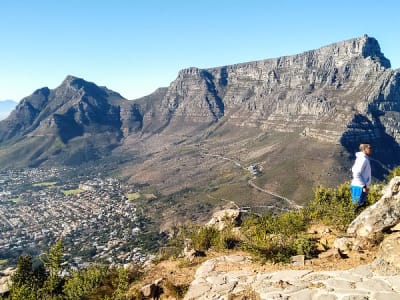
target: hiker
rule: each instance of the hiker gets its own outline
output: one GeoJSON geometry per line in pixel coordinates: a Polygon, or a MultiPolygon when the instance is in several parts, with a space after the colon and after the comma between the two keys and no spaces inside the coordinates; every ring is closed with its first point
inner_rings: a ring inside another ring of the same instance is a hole
{"type": "Polygon", "coordinates": [[[359,146],[360,151],[356,153],[356,159],[354,164],[352,167],[352,172],[353,176],[350,187],[352,196],[352,202],[355,206],[355,212],[366,204],[367,197],[369,190],[369,186],[371,182],[371,168],[370,164],[369,157],[372,153],[372,148],[370,144],[366,142],[362,142],[359,146]]]}

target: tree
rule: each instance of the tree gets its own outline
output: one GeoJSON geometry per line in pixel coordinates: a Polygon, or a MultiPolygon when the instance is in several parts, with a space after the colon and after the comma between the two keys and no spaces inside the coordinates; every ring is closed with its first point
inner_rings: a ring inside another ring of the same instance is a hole
{"type": "Polygon", "coordinates": [[[73,272],[71,277],[67,279],[66,283],[64,285],[63,289],[66,299],[85,299],[99,287],[102,283],[107,273],[107,269],[105,266],[93,265],[84,270],[78,270],[73,272]]]}
{"type": "Polygon", "coordinates": [[[63,261],[63,256],[64,252],[62,240],[58,240],[40,259],[42,262],[48,274],[48,276],[43,285],[42,289],[40,290],[40,294],[45,298],[52,297],[62,291],[62,278],[60,277],[61,269],[61,265],[63,261]]]}
{"type": "Polygon", "coordinates": [[[24,299],[31,300],[37,299],[38,291],[42,286],[46,278],[43,266],[39,266],[37,269],[33,269],[32,258],[28,255],[18,257],[17,269],[15,273],[11,277],[11,284],[10,289],[11,299],[24,299]]]}

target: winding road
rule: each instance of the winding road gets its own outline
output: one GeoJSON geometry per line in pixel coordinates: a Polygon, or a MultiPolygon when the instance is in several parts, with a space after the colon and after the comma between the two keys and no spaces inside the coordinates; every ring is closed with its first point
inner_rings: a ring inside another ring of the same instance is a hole
{"type": "MultiPolygon", "coordinates": [[[[269,191],[258,186],[253,182],[253,179],[249,179],[248,182],[249,186],[250,186],[260,192],[273,196],[286,202],[289,206],[295,210],[301,209],[303,206],[296,204],[295,201],[291,200],[287,198],[277,194],[271,191],[269,191]]],[[[246,171],[248,171],[248,169],[242,165],[239,161],[217,154],[210,154],[205,152],[201,152],[202,155],[207,156],[215,157],[221,159],[230,161],[239,167],[246,171]]],[[[266,206],[264,207],[271,208],[288,211],[291,209],[285,209],[275,206],[273,206],[269,205],[271,206],[266,206]]]]}

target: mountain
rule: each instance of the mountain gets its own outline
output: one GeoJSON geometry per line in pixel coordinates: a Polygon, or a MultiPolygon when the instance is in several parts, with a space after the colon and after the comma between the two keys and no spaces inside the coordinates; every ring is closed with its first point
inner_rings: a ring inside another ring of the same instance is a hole
{"type": "Polygon", "coordinates": [[[2,100],[4,101],[0,101],[0,120],[2,120],[6,118],[10,113],[17,105],[18,103],[12,100],[2,100]]]}
{"type": "Polygon", "coordinates": [[[252,182],[265,190],[305,203],[312,195],[312,188],[321,184],[332,186],[350,179],[350,168],[358,143],[364,140],[370,141],[374,147],[373,176],[381,179],[388,170],[400,163],[400,71],[391,69],[390,61],[384,56],[376,39],[366,36],[336,43],[295,55],[206,69],[188,68],[180,71],[176,79],[166,88],[160,88],[152,94],[132,101],[125,99],[117,93],[79,78],[68,76],[60,86],[53,90],[42,88],[22,100],[8,118],[0,122],[0,166],[79,165],[90,160],[97,164],[118,163],[116,173],[132,182],[150,185],[163,195],[172,195],[168,200],[169,205],[162,206],[166,217],[188,213],[180,210],[179,199],[190,198],[193,203],[185,203],[191,213],[197,210],[206,211],[228,199],[240,205],[267,205],[277,202],[277,198],[251,188],[248,183],[249,177],[244,169],[255,163],[264,171],[252,182]]]}
{"type": "Polygon", "coordinates": [[[68,76],[59,87],[53,90],[46,88],[38,89],[31,95],[23,99],[7,119],[0,122],[0,142],[8,146],[2,148],[1,157],[4,163],[8,161],[17,166],[36,166],[48,161],[52,163],[61,162],[68,165],[74,165],[79,164],[83,161],[92,160],[109,154],[112,148],[119,144],[124,135],[141,127],[141,120],[137,113],[137,106],[117,93],[79,78],[68,76]]]}

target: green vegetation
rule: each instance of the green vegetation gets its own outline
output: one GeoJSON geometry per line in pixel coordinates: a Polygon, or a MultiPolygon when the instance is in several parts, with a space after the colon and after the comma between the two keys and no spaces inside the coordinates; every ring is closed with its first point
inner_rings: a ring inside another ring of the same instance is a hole
{"type": "Polygon", "coordinates": [[[345,183],[336,188],[326,188],[322,186],[316,188],[314,192],[315,194],[313,198],[305,209],[306,213],[311,220],[318,220],[325,224],[333,226],[341,230],[345,230],[345,229],[355,217],[354,207],[351,201],[351,195],[349,185],[349,183],[345,183]]]}
{"type": "Polygon", "coordinates": [[[137,193],[127,193],[126,196],[129,199],[127,200],[133,201],[139,199],[147,200],[151,199],[155,199],[158,197],[155,194],[151,193],[144,193],[144,194],[136,192],[137,193]]]}
{"type": "MultiPolygon", "coordinates": [[[[346,182],[335,188],[328,188],[321,186],[314,190],[314,196],[302,210],[286,212],[279,215],[266,214],[262,215],[251,215],[246,218],[241,225],[239,234],[234,234],[231,226],[220,231],[212,227],[208,227],[186,224],[177,229],[177,233],[170,242],[171,246],[182,249],[189,239],[194,249],[205,251],[212,249],[219,250],[237,248],[250,252],[262,261],[283,262],[288,262],[293,255],[304,255],[308,258],[315,257],[318,253],[318,241],[307,233],[311,225],[315,223],[325,224],[332,227],[340,232],[344,232],[348,226],[359,212],[355,212],[355,208],[351,201],[350,183],[346,182]]],[[[366,205],[371,205],[381,198],[383,183],[371,184],[366,205]]],[[[392,177],[400,173],[400,167],[392,172],[392,177]]],[[[329,248],[327,244],[322,244],[323,248],[329,248]]]]}
{"type": "Polygon", "coordinates": [[[62,241],[57,241],[40,259],[41,263],[35,267],[31,256],[19,256],[16,272],[11,277],[12,284],[10,288],[10,295],[7,299],[13,300],[28,299],[26,300],[45,299],[51,300],[60,299],[70,300],[75,299],[105,299],[109,300],[113,299],[122,300],[129,299],[125,295],[130,284],[135,280],[139,279],[142,273],[137,269],[127,270],[123,268],[111,268],[101,265],[93,265],[81,270],[71,271],[69,276],[61,276],[64,252],[62,241]]]}
{"type": "Polygon", "coordinates": [[[273,216],[270,214],[266,214],[260,217],[254,215],[245,220],[242,226],[241,231],[243,235],[243,248],[258,257],[263,261],[268,260],[275,262],[288,262],[293,255],[304,255],[308,258],[315,256],[317,252],[317,243],[306,232],[309,222],[303,211],[296,211],[284,213],[278,216],[273,216]]]}
{"type": "Polygon", "coordinates": [[[128,200],[132,201],[140,198],[141,197],[140,193],[127,193],[126,196],[128,199],[128,200]]]}
{"type": "Polygon", "coordinates": [[[9,259],[0,259],[0,265],[2,265],[7,264],[8,260],[9,259]]]}
{"type": "Polygon", "coordinates": [[[53,186],[57,184],[57,182],[44,182],[40,183],[36,183],[31,186],[38,187],[46,187],[53,186]]]}
{"type": "Polygon", "coordinates": [[[14,203],[17,204],[21,202],[23,200],[19,197],[15,198],[13,198],[9,199],[9,201],[14,203]]]}
{"type": "Polygon", "coordinates": [[[62,190],[62,192],[65,196],[78,194],[84,191],[81,189],[72,189],[70,190],[62,190]]]}

